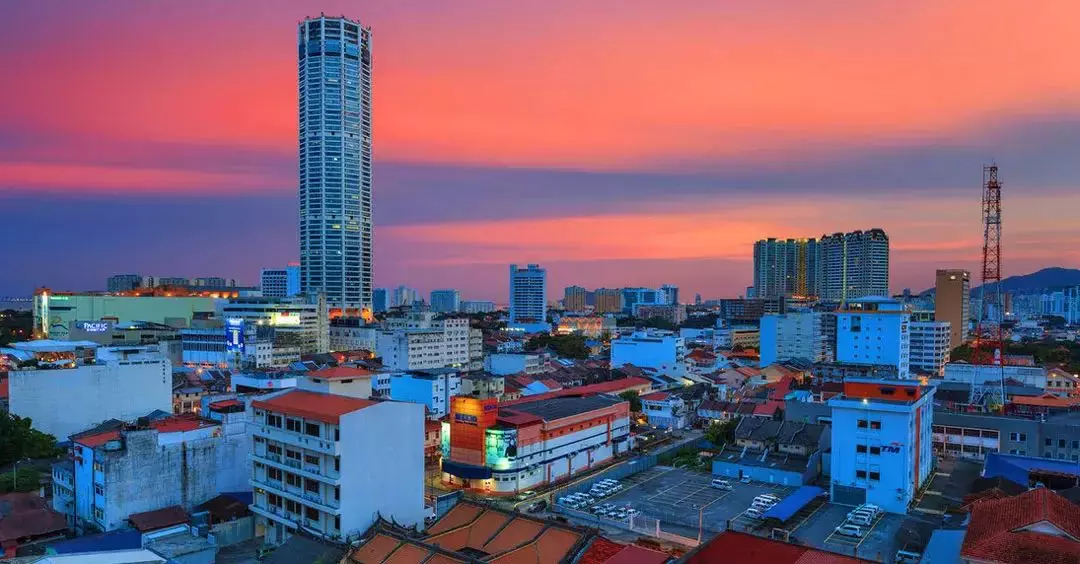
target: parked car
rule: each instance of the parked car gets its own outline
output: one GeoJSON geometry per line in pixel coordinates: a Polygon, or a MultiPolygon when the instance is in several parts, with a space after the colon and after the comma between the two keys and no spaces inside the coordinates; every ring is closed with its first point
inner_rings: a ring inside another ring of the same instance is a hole
{"type": "Polygon", "coordinates": [[[739,481],[744,484],[750,484],[752,480],[749,476],[743,476],[739,481]]]}
{"type": "Polygon", "coordinates": [[[547,502],[544,500],[539,500],[534,502],[527,507],[527,511],[530,513],[537,513],[547,508],[547,502]]]}
{"type": "Polygon", "coordinates": [[[845,523],[835,528],[835,533],[840,535],[858,538],[863,537],[863,529],[859,526],[845,523]]]}
{"type": "Polygon", "coordinates": [[[714,488],[728,491],[733,490],[732,485],[727,480],[717,479],[713,479],[710,485],[714,488]]]}
{"type": "Polygon", "coordinates": [[[744,511],[744,515],[751,518],[756,519],[760,519],[762,512],[755,508],[751,507],[744,511]]]}
{"type": "Polygon", "coordinates": [[[863,526],[870,526],[873,522],[873,517],[866,514],[856,514],[856,515],[848,517],[847,522],[854,525],[863,526]]]}

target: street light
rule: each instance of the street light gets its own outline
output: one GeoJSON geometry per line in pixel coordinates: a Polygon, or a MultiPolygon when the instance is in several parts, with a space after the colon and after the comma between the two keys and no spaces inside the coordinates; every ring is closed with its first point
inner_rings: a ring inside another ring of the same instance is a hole
{"type": "Polygon", "coordinates": [[[13,483],[12,488],[13,492],[17,492],[18,466],[23,463],[32,461],[30,458],[25,458],[15,462],[13,466],[12,474],[13,478],[13,483]]]}

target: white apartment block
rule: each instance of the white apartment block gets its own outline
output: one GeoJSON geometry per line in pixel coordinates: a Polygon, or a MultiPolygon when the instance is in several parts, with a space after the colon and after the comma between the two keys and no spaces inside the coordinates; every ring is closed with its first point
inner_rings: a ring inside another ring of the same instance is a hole
{"type": "Polygon", "coordinates": [[[760,324],[760,367],[765,367],[778,362],[793,360],[803,360],[815,363],[827,361],[828,349],[823,324],[824,316],[828,315],[821,312],[804,311],[781,314],[769,314],[762,317],[760,324]]]}
{"type": "Polygon", "coordinates": [[[942,376],[950,353],[951,323],[947,321],[914,321],[909,324],[910,338],[910,369],[914,372],[938,377],[942,376]]]}
{"type": "Polygon", "coordinates": [[[256,536],[263,535],[268,545],[280,544],[298,530],[329,539],[355,539],[381,517],[406,526],[422,526],[424,517],[424,409],[422,405],[403,402],[377,401],[291,389],[252,402],[253,468],[251,482],[254,492],[252,510],[256,516],[256,536]]]}
{"type": "Polygon", "coordinates": [[[10,348],[0,349],[0,355],[7,353],[25,363],[36,362],[36,367],[11,368],[9,372],[9,409],[12,414],[31,419],[35,429],[52,435],[62,441],[107,419],[132,420],[155,410],[172,413],[172,367],[170,361],[161,354],[157,346],[97,347],[91,343],[41,340],[15,344],[10,348]]]}
{"type": "Polygon", "coordinates": [[[884,365],[896,367],[898,378],[905,379],[910,377],[910,314],[899,301],[890,298],[868,297],[848,302],[845,309],[837,312],[836,347],[836,361],[841,363],[869,365],[884,365]]]}
{"type": "Polygon", "coordinates": [[[386,329],[376,332],[376,354],[381,358],[386,369],[405,371],[451,367],[458,368],[467,367],[475,355],[468,318],[437,318],[430,312],[419,312],[404,317],[387,319],[385,323],[386,329]]]}

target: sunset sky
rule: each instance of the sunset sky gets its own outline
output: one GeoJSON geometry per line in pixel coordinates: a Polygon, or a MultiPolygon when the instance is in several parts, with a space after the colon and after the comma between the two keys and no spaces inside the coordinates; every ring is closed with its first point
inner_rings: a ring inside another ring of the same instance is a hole
{"type": "Polygon", "coordinates": [[[981,239],[979,208],[981,165],[996,159],[1004,185],[1003,275],[1023,274],[1048,265],[1080,267],[1080,33],[1080,2],[1062,1],[916,0],[901,3],[858,0],[652,0],[291,1],[287,0],[37,0],[7,3],[0,24],[0,222],[5,243],[0,295],[24,295],[41,285],[67,290],[102,289],[109,274],[129,272],[161,276],[226,276],[254,284],[260,268],[297,260],[296,23],[308,14],[348,15],[373,28],[376,286],[459,287],[466,299],[506,300],[508,262],[546,265],[552,297],[568,286],[677,285],[685,296],[736,296],[751,282],[751,242],[767,236],[790,237],[881,226],[892,238],[892,291],[932,286],[935,267],[978,268],[981,239]]]}

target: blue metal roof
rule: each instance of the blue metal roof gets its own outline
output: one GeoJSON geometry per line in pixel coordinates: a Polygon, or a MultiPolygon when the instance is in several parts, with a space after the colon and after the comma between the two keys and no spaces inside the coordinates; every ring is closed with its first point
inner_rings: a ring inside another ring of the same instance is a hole
{"type": "Polygon", "coordinates": [[[1040,471],[1076,475],[1080,475],[1080,463],[1064,460],[997,453],[988,453],[983,471],[983,477],[989,478],[1004,477],[1020,485],[1027,485],[1029,481],[1029,473],[1033,471],[1040,471]]]}
{"type": "Polygon", "coordinates": [[[818,496],[825,492],[822,488],[814,486],[802,486],[790,495],[784,498],[761,516],[764,518],[774,518],[784,522],[791,518],[794,514],[804,507],[818,496]]]}
{"type": "Polygon", "coordinates": [[[68,554],[88,552],[99,552],[142,548],[142,535],[138,530],[128,529],[80,537],[50,544],[47,551],[51,554],[68,554]]]}
{"type": "Polygon", "coordinates": [[[950,564],[958,562],[966,530],[944,530],[940,529],[933,532],[929,542],[922,554],[920,564],[950,564]]]}

